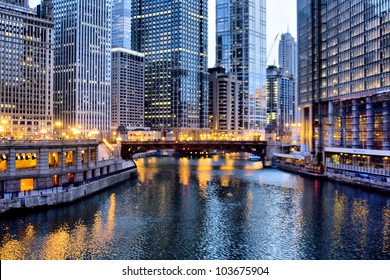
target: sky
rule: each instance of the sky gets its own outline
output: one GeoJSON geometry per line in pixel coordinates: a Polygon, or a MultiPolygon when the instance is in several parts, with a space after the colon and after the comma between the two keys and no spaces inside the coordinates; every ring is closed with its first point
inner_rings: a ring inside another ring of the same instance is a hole
{"type": "MultiPolygon", "coordinates": [[[[267,56],[270,56],[266,64],[269,65],[278,64],[278,47],[281,34],[289,31],[295,39],[297,38],[296,33],[296,0],[266,0],[267,10],[267,56]],[[275,37],[279,34],[276,43],[275,41],[275,37]]],[[[209,60],[209,67],[213,67],[215,63],[215,0],[209,0],[209,60]]],[[[39,4],[40,0],[30,0],[30,6],[34,7],[39,4]]]]}

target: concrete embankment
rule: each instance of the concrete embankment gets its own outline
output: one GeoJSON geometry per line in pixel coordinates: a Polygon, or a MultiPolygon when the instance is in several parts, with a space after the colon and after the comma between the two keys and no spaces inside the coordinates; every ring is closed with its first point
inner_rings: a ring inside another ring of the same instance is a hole
{"type": "Polygon", "coordinates": [[[39,195],[21,197],[17,197],[10,199],[6,199],[0,200],[0,214],[3,213],[19,211],[36,208],[48,207],[70,203],[84,198],[106,189],[136,176],[136,167],[133,163],[130,167],[117,171],[113,173],[81,183],[64,187],[56,192],[52,193],[43,193],[39,195]]]}

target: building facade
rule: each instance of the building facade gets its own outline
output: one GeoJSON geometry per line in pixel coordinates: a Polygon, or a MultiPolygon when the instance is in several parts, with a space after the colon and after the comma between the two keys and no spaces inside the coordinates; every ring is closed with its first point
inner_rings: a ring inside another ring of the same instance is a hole
{"type": "Polygon", "coordinates": [[[55,27],[55,55],[54,82],[54,106],[55,118],[62,121],[62,127],[64,131],[77,126],[83,135],[91,131],[98,130],[102,136],[109,134],[111,123],[111,5],[111,0],[53,0],[55,27]]]}
{"type": "Polygon", "coordinates": [[[239,125],[241,129],[249,130],[264,129],[266,120],[265,88],[266,78],[266,0],[246,0],[242,1],[228,0],[216,0],[216,57],[218,66],[224,67],[228,72],[232,72],[243,84],[243,90],[239,99],[240,104],[239,106],[240,116],[239,125]]]}
{"type": "Polygon", "coordinates": [[[145,54],[145,125],[157,130],[170,130],[181,131],[208,128],[208,110],[207,106],[208,98],[207,47],[208,35],[208,0],[188,0],[180,1],[132,0],[132,49],[145,54]]]}
{"type": "Polygon", "coordinates": [[[288,74],[292,75],[294,79],[296,79],[298,70],[297,67],[297,44],[294,38],[291,34],[287,32],[281,35],[281,39],[279,43],[279,51],[278,49],[279,55],[278,57],[279,61],[279,66],[281,67],[288,72],[288,74]]]}
{"type": "Polygon", "coordinates": [[[294,107],[295,85],[294,77],[286,70],[280,67],[274,66],[267,66],[267,125],[272,125],[278,137],[285,135],[285,133],[294,122],[294,107]]]}
{"type": "Polygon", "coordinates": [[[324,147],[336,147],[346,149],[390,150],[390,126],[389,113],[390,91],[390,0],[362,1],[348,0],[342,1],[298,0],[298,36],[299,78],[299,103],[301,114],[303,150],[310,151],[321,163],[324,147]]]}
{"type": "Polygon", "coordinates": [[[297,58],[298,60],[297,53],[297,44],[293,36],[288,32],[281,35],[281,39],[279,43],[279,66],[286,70],[292,77],[294,81],[294,117],[295,123],[300,123],[300,115],[298,112],[298,95],[297,78],[298,68],[297,58]]]}
{"type": "Polygon", "coordinates": [[[36,11],[24,7],[23,1],[19,1],[18,5],[8,4],[15,1],[0,2],[0,100],[0,137],[13,137],[17,139],[45,137],[51,133],[53,124],[53,35],[54,23],[47,18],[39,16],[36,11]]]}
{"type": "Polygon", "coordinates": [[[112,0],[112,48],[124,48],[130,50],[131,48],[131,0],[112,0]]]}
{"type": "Polygon", "coordinates": [[[112,128],[118,128],[118,126],[144,127],[144,55],[127,49],[119,48],[114,48],[112,51],[112,78],[111,82],[112,90],[112,128]]]}
{"type": "Polygon", "coordinates": [[[210,76],[209,77],[209,127],[212,132],[224,132],[222,133],[238,132],[239,128],[239,101],[239,97],[242,83],[231,73],[226,73],[225,69],[218,67],[220,68],[213,68],[209,69],[210,76]]]}
{"type": "Polygon", "coordinates": [[[3,2],[16,5],[21,6],[27,8],[29,8],[29,1],[27,0],[1,0],[0,2],[3,2]]]}

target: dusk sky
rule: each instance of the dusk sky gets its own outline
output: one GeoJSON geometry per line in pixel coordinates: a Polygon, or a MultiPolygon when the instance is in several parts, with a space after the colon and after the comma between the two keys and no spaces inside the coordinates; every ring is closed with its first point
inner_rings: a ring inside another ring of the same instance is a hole
{"type": "MultiPolygon", "coordinates": [[[[296,40],[296,0],[267,0],[267,55],[270,54],[267,65],[278,63],[278,46],[280,38],[280,34],[287,32],[288,27],[290,32],[296,40]],[[279,35],[278,39],[273,48],[271,53],[270,53],[274,40],[278,33],[279,35]]],[[[209,0],[209,65],[210,67],[214,66],[215,62],[215,0],[209,0]]],[[[40,0],[30,0],[30,6],[34,7],[39,4],[40,0]]]]}

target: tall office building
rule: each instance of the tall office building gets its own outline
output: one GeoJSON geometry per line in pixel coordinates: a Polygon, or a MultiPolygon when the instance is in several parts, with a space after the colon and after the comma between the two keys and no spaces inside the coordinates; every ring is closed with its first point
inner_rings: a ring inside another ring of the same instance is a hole
{"type": "Polygon", "coordinates": [[[8,3],[17,1],[0,1],[0,117],[0,135],[9,137],[22,138],[32,138],[41,137],[51,132],[53,123],[53,33],[54,25],[52,21],[39,15],[35,10],[25,8],[21,0],[17,5],[8,3]]]}
{"type": "Polygon", "coordinates": [[[124,48],[130,50],[131,48],[131,0],[112,0],[112,48],[124,48]]]}
{"type": "Polygon", "coordinates": [[[281,35],[281,39],[279,43],[279,66],[283,68],[285,70],[291,75],[295,78],[297,77],[297,45],[294,38],[290,33],[285,33],[281,35]]]}
{"type": "Polygon", "coordinates": [[[231,0],[216,0],[216,28],[217,36],[216,57],[218,66],[224,67],[228,72],[232,72],[238,79],[243,82],[243,91],[240,97],[240,119],[239,124],[242,129],[264,129],[266,120],[265,88],[266,78],[266,0],[245,0],[241,1],[231,0]]]}
{"type": "Polygon", "coordinates": [[[29,8],[29,0],[1,0],[0,2],[3,2],[16,5],[21,6],[27,8],[29,8]]]}
{"type": "Polygon", "coordinates": [[[132,0],[132,49],[145,54],[145,125],[153,129],[183,131],[208,127],[208,110],[207,106],[208,98],[207,47],[208,35],[208,0],[200,0],[166,1],[154,0],[132,0]]]}
{"type": "Polygon", "coordinates": [[[299,72],[299,104],[301,111],[302,135],[303,149],[311,151],[321,162],[324,147],[337,147],[346,150],[350,148],[385,150],[390,150],[390,123],[389,116],[390,88],[390,0],[374,1],[359,1],[349,0],[341,1],[331,0],[326,2],[318,0],[298,0],[298,38],[299,72]]]}
{"type": "Polygon", "coordinates": [[[140,127],[144,127],[144,63],[144,55],[124,48],[114,48],[112,51],[112,78],[111,82],[112,88],[112,128],[116,128],[119,126],[140,127]]]}
{"type": "Polygon", "coordinates": [[[225,133],[238,132],[239,128],[238,123],[239,118],[238,109],[238,98],[240,93],[241,83],[232,73],[226,73],[226,69],[219,67],[209,69],[210,76],[209,77],[209,126],[212,132],[223,132],[225,133]]]}
{"type": "Polygon", "coordinates": [[[291,75],[294,83],[294,92],[293,101],[294,107],[293,111],[294,115],[294,122],[299,123],[300,117],[298,110],[298,101],[297,103],[298,98],[297,75],[298,71],[297,66],[298,68],[297,58],[298,60],[297,53],[297,44],[293,36],[288,32],[281,35],[281,39],[279,43],[279,55],[278,59],[279,61],[279,66],[286,70],[289,75],[291,75]]]}
{"type": "Polygon", "coordinates": [[[290,125],[294,124],[294,107],[295,85],[293,76],[286,69],[275,66],[268,66],[267,69],[267,125],[272,124],[278,136],[283,136],[290,125]]]}
{"type": "Polygon", "coordinates": [[[144,54],[131,50],[131,0],[113,0],[112,15],[112,68],[111,72],[112,76],[111,80],[112,94],[112,129],[116,129],[120,126],[133,127],[144,127],[144,85],[145,81],[144,76],[144,54]]]}
{"type": "Polygon", "coordinates": [[[96,129],[106,136],[110,130],[111,118],[111,0],[53,0],[55,27],[55,58],[54,81],[55,117],[63,121],[63,130],[72,127],[80,127],[83,134],[96,129]]]}

